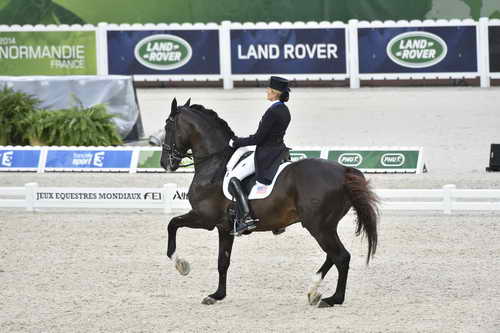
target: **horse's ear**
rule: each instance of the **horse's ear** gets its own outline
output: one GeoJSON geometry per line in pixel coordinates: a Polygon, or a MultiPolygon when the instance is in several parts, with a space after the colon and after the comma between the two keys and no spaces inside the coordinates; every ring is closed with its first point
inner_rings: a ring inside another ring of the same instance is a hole
{"type": "Polygon", "coordinates": [[[176,114],[177,110],[177,101],[175,97],[172,101],[171,108],[170,118],[171,117],[172,117],[176,114]]]}
{"type": "Polygon", "coordinates": [[[185,107],[189,107],[190,105],[191,98],[189,98],[184,105],[185,107]]]}

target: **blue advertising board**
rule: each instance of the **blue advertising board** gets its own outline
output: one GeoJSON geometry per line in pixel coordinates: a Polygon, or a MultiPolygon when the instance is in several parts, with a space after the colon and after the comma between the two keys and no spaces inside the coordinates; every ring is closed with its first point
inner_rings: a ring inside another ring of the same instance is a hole
{"type": "Polygon", "coordinates": [[[40,156],[40,150],[32,149],[34,150],[18,150],[13,149],[9,150],[0,150],[0,169],[37,169],[39,164],[40,156]]]}
{"type": "Polygon", "coordinates": [[[267,74],[271,73],[292,74],[347,74],[346,57],[346,28],[314,28],[312,29],[232,29],[230,33],[231,43],[231,58],[232,74],[267,74]]]}
{"type": "Polygon", "coordinates": [[[488,36],[489,40],[489,54],[490,68],[490,72],[499,73],[500,71],[500,26],[489,26],[488,36]]]}
{"type": "Polygon", "coordinates": [[[359,59],[359,73],[425,73],[478,72],[476,30],[476,26],[434,26],[432,27],[362,28],[358,29],[359,59]]]}
{"type": "Polygon", "coordinates": [[[98,150],[48,150],[47,155],[46,168],[59,168],[82,169],[126,169],[130,168],[132,154],[132,150],[118,150],[114,151],[98,150]]]}
{"type": "Polygon", "coordinates": [[[126,30],[124,31],[107,31],[108,67],[109,74],[128,75],[150,75],[181,74],[206,74],[215,75],[220,74],[219,47],[219,30],[126,30]]]}

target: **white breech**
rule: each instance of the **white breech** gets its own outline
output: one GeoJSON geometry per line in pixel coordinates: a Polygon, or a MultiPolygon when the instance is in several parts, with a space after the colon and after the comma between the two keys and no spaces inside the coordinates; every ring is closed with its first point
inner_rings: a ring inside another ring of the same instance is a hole
{"type": "Polygon", "coordinates": [[[227,172],[229,173],[229,174],[227,178],[232,179],[230,178],[235,177],[241,180],[242,180],[255,172],[255,165],[254,154],[256,153],[252,153],[243,160],[233,169],[227,172]]]}
{"type": "MultiPolygon", "coordinates": [[[[228,169],[225,174],[223,187],[224,191],[228,191],[229,180],[234,177],[239,178],[237,179],[242,180],[255,172],[255,168],[254,153],[252,153],[243,160],[233,168],[229,169],[231,163],[228,163],[228,169]]],[[[228,193],[224,193],[228,198],[233,197],[228,193]]]]}

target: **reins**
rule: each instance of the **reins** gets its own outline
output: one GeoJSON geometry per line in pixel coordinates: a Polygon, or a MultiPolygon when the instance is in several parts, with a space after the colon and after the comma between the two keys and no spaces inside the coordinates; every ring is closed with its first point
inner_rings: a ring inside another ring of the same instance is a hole
{"type": "Polygon", "coordinates": [[[182,161],[182,159],[187,158],[191,159],[193,162],[186,164],[179,164],[178,167],[180,168],[187,167],[195,165],[200,165],[207,161],[232,149],[228,146],[221,150],[207,155],[202,157],[197,157],[195,162],[193,153],[188,153],[182,154],[176,149],[169,149],[167,145],[163,144],[163,150],[167,151],[171,160],[177,160],[182,161]],[[169,152],[172,151],[172,153],[169,152]]]}

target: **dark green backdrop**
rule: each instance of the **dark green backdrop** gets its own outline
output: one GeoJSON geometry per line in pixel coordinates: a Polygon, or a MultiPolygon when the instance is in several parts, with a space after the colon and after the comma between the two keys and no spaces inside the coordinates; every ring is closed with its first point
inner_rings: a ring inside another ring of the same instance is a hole
{"type": "Polygon", "coordinates": [[[45,0],[0,0],[0,24],[66,24],[85,23],[96,24],[100,22],[121,23],[219,22],[225,20],[238,22],[277,21],[333,21],[338,20],[346,22],[352,18],[363,20],[436,19],[466,18],[493,17],[500,18],[500,0],[494,0],[46,0],[45,0]]]}

